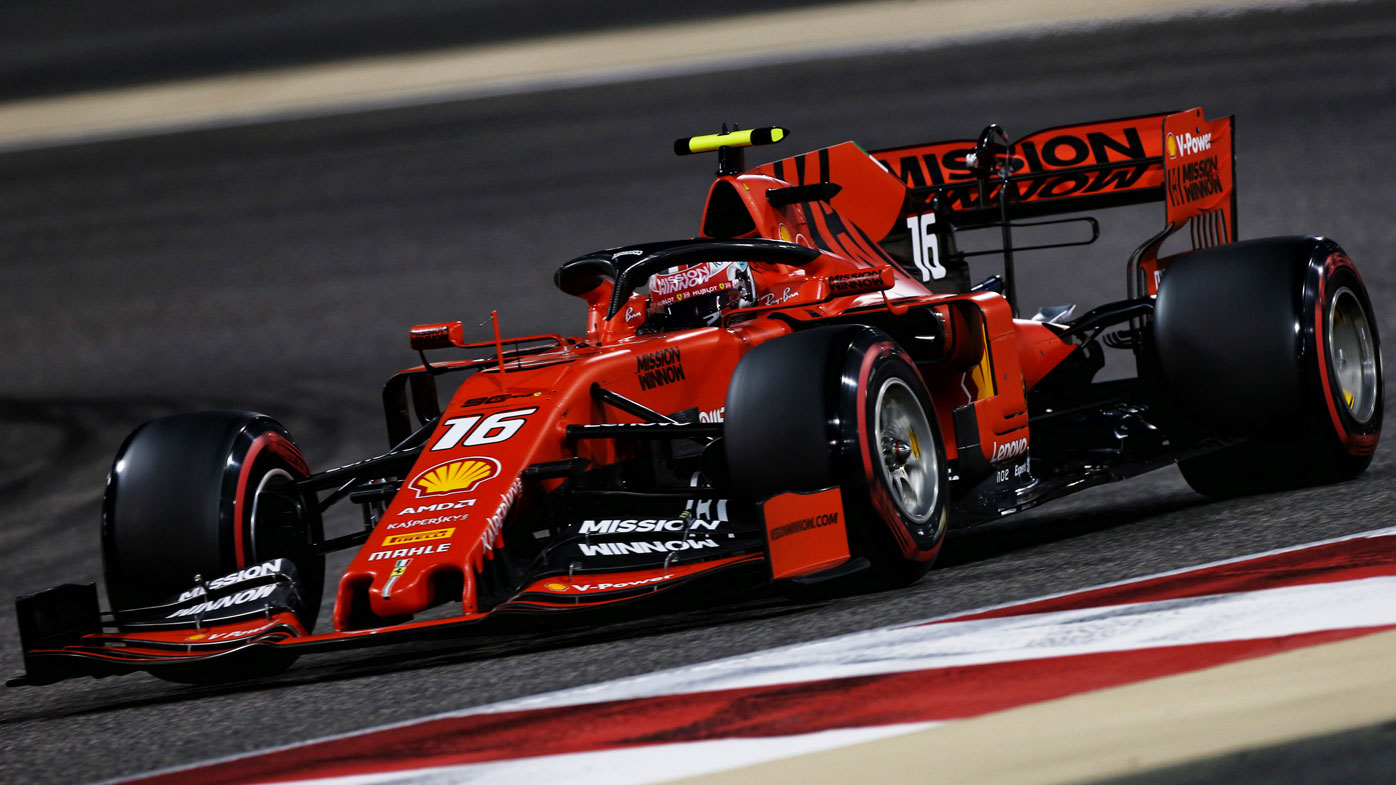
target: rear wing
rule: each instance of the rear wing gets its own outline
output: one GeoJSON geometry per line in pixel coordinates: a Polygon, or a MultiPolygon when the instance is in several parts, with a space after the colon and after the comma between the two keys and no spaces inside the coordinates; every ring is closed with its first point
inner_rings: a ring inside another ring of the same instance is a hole
{"type": "Polygon", "coordinates": [[[1010,217],[1023,218],[1158,201],[1167,203],[1166,221],[1178,228],[1193,218],[1208,216],[1208,226],[1198,228],[1202,238],[1226,242],[1235,240],[1233,117],[1206,122],[1199,108],[1180,113],[1158,114],[1050,128],[994,149],[994,139],[956,140],[874,151],[870,154],[907,185],[913,200],[925,206],[936,197],[958,226],[1000,221],[999,205],[1005,182],[1003,169],[1007,162],[1010,217]],[[984,161],[986,151],[995,156],[992,161],[984,161]]]}
{"type": "Polygon", "coordinates": [[[957,228],[985,227],[1015,220],[1160,201],[1165,203],[1165,229],[1139,253],[1141,269],[1148,273],[1147,290],[1153,293],[1157,250],[1165,238],[1187,225],[1194,249],[1230,242],[1237,238],[1232,116],[1206,122],[1200,107],[1182,112],[1157,114],[1049,128],[1010,143],[998,126],[988,126],[978,140],[955,140],[873,151],[871,155],[908,186],[908,196],[902,217],[922,216],[939,225],[957,228]]]}
{"type": "Polygon", "coordinates": [[[1079,211],[1161,199],[1163,192],[1163,142],[1161,130],[1165,114],[1043,129],[1008,145],[1005,138],[998,143],[997,160],[984,161],[983,148],[994,145],[994,134],[987,131],[979,140],[963,139],[875,151],[870,153],[904,181],[914,196],[924,203],[935,196],[960,224],[972,224],[982,210],[986,222],[999,220],[997,208],[1004,184],[993,167],[1007,164],[1014,217],[1079,211]]]}
{"type": "MultiPolygon", "coordinates": [[[[1003,291],[1016,310],[1013,252],[1089,244],[1099,237],[1097,221],[1086,216],[1036,222],[1089,224],[1090,240],[1015,247],[1011,233],[1028,219],[1153,202],[1165,203],[1165,228],[1141,245],[1129,262],[1130,297],[1156,293],[1159,250],[1166,239],[1187,226],[1195,249],[1237,240],[1232,117],[1206,121],[1201,109],[1164,113],[1048,128],[1011,142],[997,125],[988,126],[977,140],[961,139],[865,152],[851,141],[775,161],[750,170],[792,185],[766,192],[773,206],[798,203],[829,230],[815,234],[821,246],[852,258],[885,258],[932,290],[968,291],[967,256],[1002,253],[1004,261],[1003,291]],[[955,231],[1001,227],[1004,246],[998,250],[959,252],[955,231]]],[[[742,165],[734,159],[721,172],[742,165]]]]}

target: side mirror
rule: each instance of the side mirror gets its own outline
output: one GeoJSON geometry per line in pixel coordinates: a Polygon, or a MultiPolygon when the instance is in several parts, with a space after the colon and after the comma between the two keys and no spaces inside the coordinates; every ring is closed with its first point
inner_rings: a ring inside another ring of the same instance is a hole
{"type": "Polygon", "coordinates": [[[464,340],[463,325],[461,321],[413,326],[410,332],[410,345],[412,349],[419,351],[453,347],[463,348],[467,345],[464,340]]]}

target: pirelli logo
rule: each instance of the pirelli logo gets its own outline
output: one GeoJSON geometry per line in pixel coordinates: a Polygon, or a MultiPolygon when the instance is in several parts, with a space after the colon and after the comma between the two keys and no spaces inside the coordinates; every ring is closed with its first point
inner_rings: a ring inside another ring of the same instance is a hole
{"type": "Polygon", "coordinates": [[[404,534],[392,535],[384,539],[381,545],[385,547],[389,546],[449,539],[454,532],[454,528],[444,528],[404,534]]]}

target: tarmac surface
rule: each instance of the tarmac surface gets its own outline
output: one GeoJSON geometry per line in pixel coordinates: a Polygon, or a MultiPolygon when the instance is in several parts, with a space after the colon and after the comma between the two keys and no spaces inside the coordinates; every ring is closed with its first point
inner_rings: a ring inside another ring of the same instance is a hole
{"type": "MultiPolygon", "coordinates": [[[[1396,5],[1375,2],[1228,15],[798,64],[0,156],[0,322],[0,554],[0,597],[100,577],[97,534],[103,479],[122,436],[148,418],[191,409],[249,407],[285,421],[315,467],[328,468],[384,449],[378,385],[395,370],[417,362],[405,339],[409,325],[458,318],[477,326],[497,307],[505,333],[578,332],[584,307],[550,286],[556,265],[593,248],[694,235],[713,162],[672,157],[670,141],[731,122],[792,128],[789,153],[854,138],[868,148],[975,135],[990,121],[1016,136],[1055,124],[1202,105],[1210,116],[1236,114],[1241,236],[1323,233],[1341,241],[1362,270],[1385,335],[1396,335],[1396,262],[1391,255],[1391,128],[1396,126],[1396,5]]],[[[1388,444],[1365,475],[1345,486],[1211,503],[1189,491],[1174,469],[1088,492],[951,538],[937,569],[912,589],[800,607],[768,595],[599,626],[308,657],[283,676],[253,685],[185,688],[141,675],[0,692],[0,782],[86,782],[262,748],[478,704],[1049,593],[1390,525],[1396,463],[1388,444]]],[[[1396,765],[1389,729],[1371,729],[1200,764],[1201,769],[1158,773],[1133,782],[1377,782],[1396,765]],[[1335,765],[1287,765],[1293,758],[1335,765]]],[[[1019,259],[1025,305],[1077,302],[1081,309],[1124,296],[1124,259],[1162,220],[1161,205],[1104,214],[1102,242],[1078,255],[1019,259]]],[[[11,605],[0,606],[0,671],[22,671],[11,605]]]]}

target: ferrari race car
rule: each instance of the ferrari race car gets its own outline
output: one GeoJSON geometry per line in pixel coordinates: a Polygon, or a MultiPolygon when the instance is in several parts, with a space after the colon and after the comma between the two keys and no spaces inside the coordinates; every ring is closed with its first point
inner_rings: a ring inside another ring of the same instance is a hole
{"type": "Polygon", "coordinates": [[[794,596],[905,585],[926,574],[952,527],[974,526],[1084,488],[1176,463],[1193,489],[1217,498],[1350,479],[1368,466],[1381,431],[1383,383],[1376,322],[1359,272],[1335,241],[1310,235],[1237,241],[1232,117],[1207,122],[1200,109],[1046,129],[1013,142],[993,124],[975,138],[868,152],[849,142],[747,168],[744,148],[781,142],[785,129],[734,130],[678,140],[678,154],[716,153],[718,168],[695,239],[621,246],[562,263],[554,283],[587,305],[582,336],[534,335],[467,342],[461,322],[414,326],[409,337],[422,362],[389,378],[383,393],[390,450],[350,465],[313,473],[286,429],[261,413],[215,412],[176,415],[141,425],[120,447],[106,486],[100,539],[110,611],[101,612],[95,583],[61,585],[16,600],[26,673],[10,685],[142,671],[179,682],[223,681],[277,672],[302,653],[453,634],[490,617],[572,615],[663,596],[701,580],[771,582],[794,596]],[[1087,245],[1099,235],[1095,218],[1054,216],[1161,200],[1165,225],[1126,260],[1126,297],[1074,316],[1063,307],[1020,318],[1014,263],[1014,231],[1053,223],[1089,230],[1090,237],[1050,246],[1087,245]],[[981,228],[1001,236],[1002,273],[973,285],[957,236],[981,228]],[[362,509],[362,530],[327,538],[321,514],[344,501],[362,509]],[[1112,351],[1138,369],[1133,377],[1095,380],[1112,351]],[[337,581],[326,581],[325,554],[346,549],[357,553],[337,581]],[[329,629],[316,631],[323,591],[335,593],[329,629]],[[1162,256],[1164,241],[1176,233],[1186,249],[1162,256]]]}

